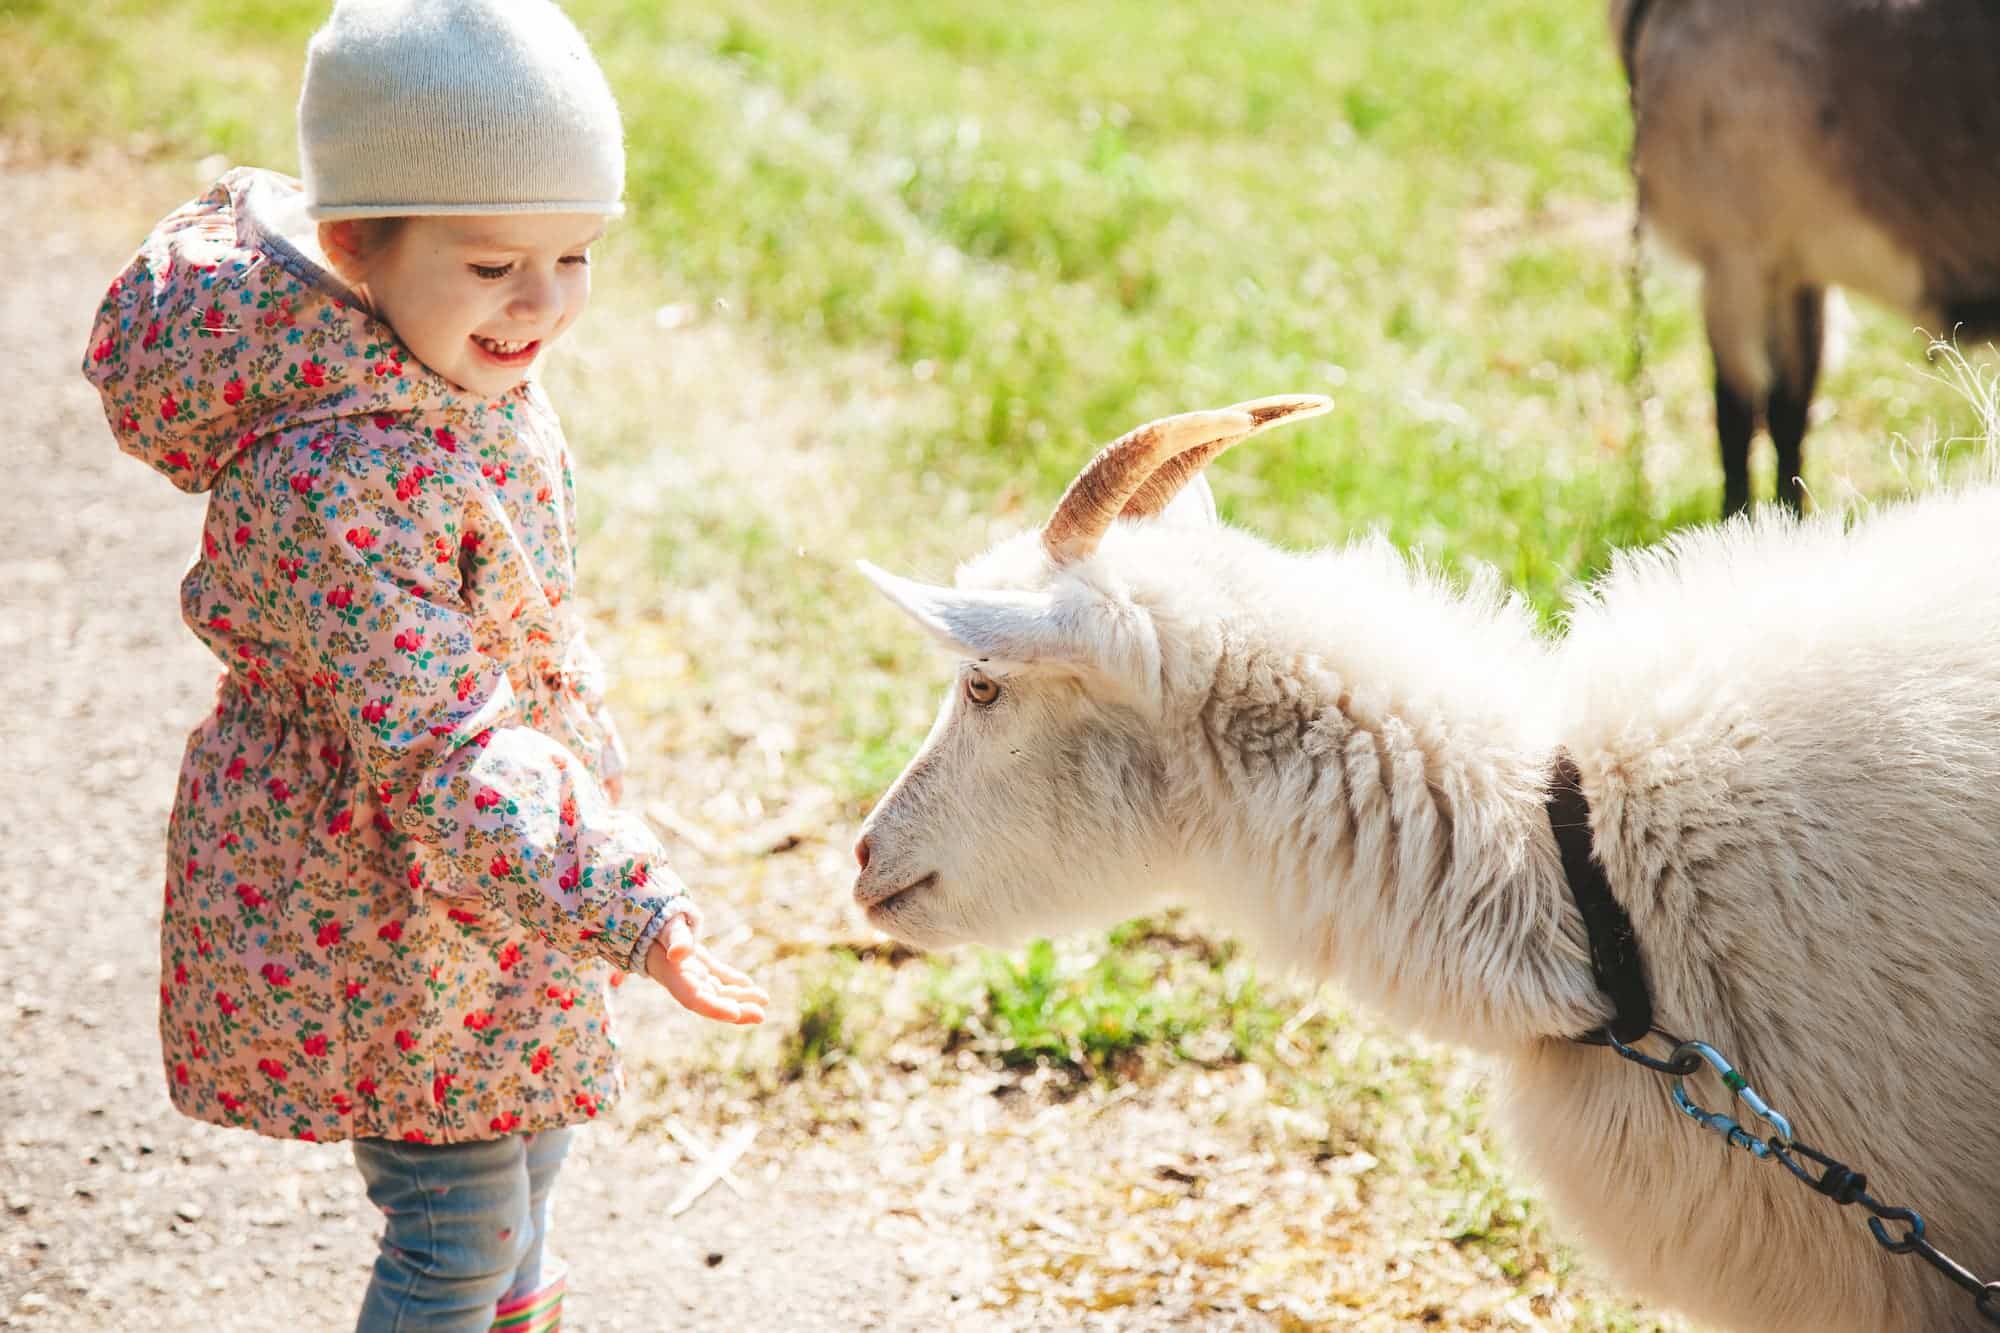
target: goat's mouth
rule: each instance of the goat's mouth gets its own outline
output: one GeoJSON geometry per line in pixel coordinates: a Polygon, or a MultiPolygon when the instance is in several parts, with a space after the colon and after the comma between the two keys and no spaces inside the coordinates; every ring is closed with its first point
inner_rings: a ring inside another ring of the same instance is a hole
{"type": "Polygon", "coordinates": [[[864,913],[872,925],[886,919],[892,919],[899,905],[904,904],[918,894],[934,886],[939,878],[936,872],[930,872],[908,885],[864,905],[864,913]]]}

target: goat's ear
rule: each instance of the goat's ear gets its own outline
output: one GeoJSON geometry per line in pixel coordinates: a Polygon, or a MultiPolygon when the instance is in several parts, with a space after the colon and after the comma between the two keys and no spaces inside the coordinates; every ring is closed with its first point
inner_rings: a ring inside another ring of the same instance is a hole
{"type": "Polygon", "coordinates": [[[1077,646],[1064,640],[1052,597],[1047,593],[1004,590],[969,590],[929,585],[892,575],[864,560],[856,564],[873,585],[935,638],[969,657],[1028,663],[1053,658],[1072,661],[1077,655],[1077,646]]]}
{"type": "Polygon", "coordinates": [[[939,641],[968,658],[1023,664],[1059,664],[1119,683],[1139,698],[1152,698],[1158,689],[1159,649],[1148,617],[1115,613],[1099,591],[1080,583],[1071,585],[1068,597],[1045,592],[938,587],[893,576],[865,561],[857,561],[860,571],[885,595],[939,641]]]}
{"type": "Polygon", "coordinates": [[[1169,524],[1194,528],[1208,528],[1218,526],[1220,521],[1212,490],[1204,476],[1196,474],[1160,513],[1159,521],[1169,524]]]}

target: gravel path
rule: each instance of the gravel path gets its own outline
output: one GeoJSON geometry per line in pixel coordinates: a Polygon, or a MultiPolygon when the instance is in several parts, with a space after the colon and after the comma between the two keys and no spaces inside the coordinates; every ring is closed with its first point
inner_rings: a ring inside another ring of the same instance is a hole
{"type": "MultiPolygon", "coordinates": [[[[376,1223],[344,1148],[282,1143],[194,1123],[171,1112],[160,1081],[154,1028],[162,838],[184,732],[211,702],[216,666],[178,623],[176,586],[199,530],[200,504],[117,452],[76,363],[101,288],[149,223],[198,184],[191,170],[10,163],[0,155],[0,365],[5,365],[7,484],[0,493],[0,647],[11,676],[0,781],[0,1276],[0,1325],[55,1330],[339,1328],[349,1324],[373,1250],[376,1223]]],[[[644,1108],[638,1096],[587,1135],[558,1196],[559,1249],[573,1261],[570,1329],[975,1327],[949,1245],[887,1230],[856,1173],[795,1155],[775,1180],[749,1170],[744,1196],[716,1188],[679,1220],[666,1207],[694,1169],[660,1136],[631,1133],[644,1108]]],[[[669,1025],[662,998],[622,995],[636,1023],[669,1025]]]]}

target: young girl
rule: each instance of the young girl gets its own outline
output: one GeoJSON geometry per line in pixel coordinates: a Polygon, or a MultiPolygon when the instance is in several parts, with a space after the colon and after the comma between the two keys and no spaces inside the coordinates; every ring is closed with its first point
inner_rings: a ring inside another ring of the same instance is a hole
{"type": "Polygon", "coordinates": [[[698,944],[699,917],[645,824],[615,808],[621,755],[573,598],[575,521],[568,449],[530,368],[584,310],[590,247],[622,205],[623,139],[613,96],[578,32],[548,0],[341,0],[310,47],[298,118],[304,182],[241,168],[164,220],[109,290],[84,360],[123,448],[210,501],[200,555],[181,586],[185,620],[226,665],[216,710],[189,738],[171,825],[162,937],[161,1030],[170,1097],[184,1114],[277,1137],[346,1140],[387,1225],[360,1319],[362,1329],[555,1328],[563,1280],[542,1251],[549,1191],[570,1131],[614,1102],[621,1082],[607,1011],[607,974],[644,972],[695,1013],[733,1024],[761,1021],[765,994],[698,944]]]}

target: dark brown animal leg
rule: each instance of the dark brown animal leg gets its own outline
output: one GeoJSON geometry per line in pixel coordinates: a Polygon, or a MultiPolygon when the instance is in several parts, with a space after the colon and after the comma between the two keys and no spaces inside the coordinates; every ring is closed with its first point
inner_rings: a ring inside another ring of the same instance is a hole
{"type": "Polygon", "coordinates": [[[1749,457],[1751,445],[1775,370],[1769,363],[1774,342],[1773,332],[1784,313],[1771,305],[1772,275],[1756,257],[1725,256],[1705,266],[1703,276],[1703,316],[1714,368],[1715,420],[1724,478],[1724,518],[1743,512],[1750,503],[1749,457]]]}
{"type": "Polygon", "coordinates": [[[1802,447],[1810,406],[1820,368],[1823,340],[1824,289],[1815,287],[1801,289],[1791,299],[1790,317],[1781,324],[1783,343],[1773,349],[1774,383],[1767,399],[1765,418],[1777,455],[1776,491],[1778,499],[1797,512],[1803,506],[1802,447]]]}
{"type": "Polygon", "coordinates": [[[2000,296],[1950,303],[1945,308],[1945,336],[1958,344],[2000,341],[2000,296]]]}
{"type": "Polygon", "coordinates": [[[1750,502],[1748,456],[1756,421],[1754,406],[1750,396],[1730,385],[1727,373],[1718,360],[1715,370],[1715,416],[1724,476],[1723,516],[1727,518],[1745,510],[1750,502]]]}

